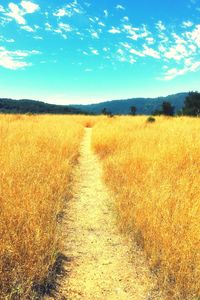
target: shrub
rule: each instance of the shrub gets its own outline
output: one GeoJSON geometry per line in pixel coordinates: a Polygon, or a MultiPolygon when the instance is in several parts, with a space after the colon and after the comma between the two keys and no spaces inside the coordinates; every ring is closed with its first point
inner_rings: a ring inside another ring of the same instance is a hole
{"type": "Polygon", "coordinates": [[[156,121],[156,119],[154,117],[150,116],[149,116],[146,121],[148,123],[152,123],[156,121]]]}

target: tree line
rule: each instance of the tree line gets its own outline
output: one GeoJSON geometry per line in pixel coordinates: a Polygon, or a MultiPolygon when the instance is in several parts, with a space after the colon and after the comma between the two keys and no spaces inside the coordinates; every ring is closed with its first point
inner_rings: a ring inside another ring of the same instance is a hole
{"type": "MultiPolygon", "coordinates": [[[[196,91],[192,91],[188,93],[188,95],[185,100],[183,108],[179,111],[178,110],[177,115],[193,116],[197,117],[200,116],[200,93],[196,91]]],[[[175,115],[175,109],[173,105],[169,102],[168,101],[164,101],[162,104],[161,109],[155,110],[153,113],[154,116],[158,115],[173,116],[175,115]]],[[[131,106],[130,109],[130,115],[134,115],[133,116],[137,114],[137,110],[136,106],[131,106]]],[[[105,108],[103,108],[102,113],[102,114],[107,115],[111,117],[114,115],[105,108]]]]}

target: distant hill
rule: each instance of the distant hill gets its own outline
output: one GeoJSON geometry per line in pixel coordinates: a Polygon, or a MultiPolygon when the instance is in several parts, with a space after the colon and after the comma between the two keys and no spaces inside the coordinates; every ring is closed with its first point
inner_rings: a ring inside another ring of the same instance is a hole
{"type": "Polygon", "coordinates": [[[95,104],[83,105],[58,105],[45,103],[40,101],[24,99],[20,100],[16,100],[4,98],[0,98],[0,113],[16,113],[23,114],[27,113],[40,114],[79,114],[83,113],[90,114],[100,114],[104,108],[113,114],[126,115],[130,113],[130,107],[134,105],[137,109],[137,114],[151,115],[155,110],[160,110],[163,101],[167,101],[171,103],[175,108],[175,112],[179,111],[183,106],[183,104],[188,93],[178,93],[178,94],[155,98],[135,98],[124,100],[116,100],[103,102],[95,104]]]}
{"type": "Polygon", "coordinates": [[[149,115],[151,114],[156,110],[162,109],[161,108],[161,106],[164,101],[167,101],[171,103],[175,108],[175,112],[179,111],[183,106],[183,104],[188,93],[178,93],[178,94],[166,96],[167,97],[149,98],[133,98],[125,100],[115,100],[103,102],[97,104],[81,105],[73,105],[72,107],[94,114],[100,114],[102,110],[102,109],[106,108],[106,110],[114,114],[119,114],[126,115],[130,113],[130,107],[134,105],[137,109],[137,114],[145,115],[149,115]]]}
{"type": "Polygon", "coordinates": [[[79,114],[81,113],[80,109],[72,107],[73,106],[65,106],[52,104],[48,104],[40,101],[23,99],[21,100],[16,100],[4,98],[0,98],[0,113],[4,113],[23,114],[27,113],[40,114],[79,114]]]}

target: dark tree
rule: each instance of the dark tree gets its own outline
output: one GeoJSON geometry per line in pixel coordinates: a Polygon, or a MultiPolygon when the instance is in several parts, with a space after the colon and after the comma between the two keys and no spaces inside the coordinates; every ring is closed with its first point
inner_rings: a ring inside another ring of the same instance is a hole
{"type": "Polygon", "coordinates": [[[163,112],[161,110],[157,109],[154,111],[153,111],[152,115],[155,116],[159,116],[163,114],[163,112]]]}
{"type": "Polygon", "coordinates": [[[173,116],[174,114],[174,108],[170,102],[163,102],[162,107],[162,114],[168,116],[173,116]]]}
{"type": "Polygon", "coordinates": [[[103,115],[107,115],[108,113],[106,108],[103,108],[101,112],[103,115]]]}
{"type": "Polygon", "coordinates": [[[196,91],[194,92],[190,92],[186,98],[185,101],[183,109],[183,113],[184,115],[195,116],[199,116],[200,114],[200,93],[196,91]]]}
{"type": "Polygon", "coordinates": [[[113,117],[113,114],[105,108],[103,108],[101,112],[102,114],[110,117],[113,117]]]}
{"type": "Polygon", "coordinates": [[[131,106],[130,109],[131,116],[132,115],[136,115],[137,108],[135,106],[131,106]]]}

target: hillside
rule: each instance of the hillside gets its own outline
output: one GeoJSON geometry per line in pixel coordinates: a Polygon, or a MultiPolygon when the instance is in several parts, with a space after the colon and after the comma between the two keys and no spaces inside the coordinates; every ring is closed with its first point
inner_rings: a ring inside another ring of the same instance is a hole
{"type": "Polygon", "coordinates": [[[178,94],[166,96],[167,97],[149,98],[133,98],[125,100],[113,100],[95,104],[83,105],[74,105],[75,108],[80,109],[83,111],[86,111],[90,113],[97,114],[101,113],[102,109],[105,108],[110,112],[114,114],[120,114],[125,115],[130,113],[130,107],[134,105],[137,109],[137,114],[145,115],[149,115],[153,113],[155,110],[160,109],[163,102],[163,101],[167,101],[171,103],[175,108],[175,112],[179,111],[183,106],[183,104],[187,95],[187,93],[178,93],[178,94]]]}
{"type": "Polygon", "coordinates": [[[91,114],[100,114],[105,107],[108,111],[114,114],[118,114],[125,115],[130,113],[130,107],[134,105],[137,109],[137,114],[146,115],[150,115],[156,110],[161,108],[163,101],[167,101],[171,103],[175,108],[175,112],[179,111],[183,106],[184,100],[188,93],[178,93],[178,94],[155,98],[135,98],[124,100],[115,100],[103,102],[95,104],[81,105],[58,105],[45,103],[40,101],[23,99],[22,100],[4,99],[0,99],[0,113],[21,113],[54,114],[78,114],[82,113],[91,114]]]}
{"type": "Polygon", "coordinates": [[[41,114],[77,114],[81,113],[80,109],[72,107],[45,103],[40,101],[23,99],[21,100],[16,100],[4,98],[0,98],[0,113],[20,113],[22,114],[26,113],[41,114]]]}

